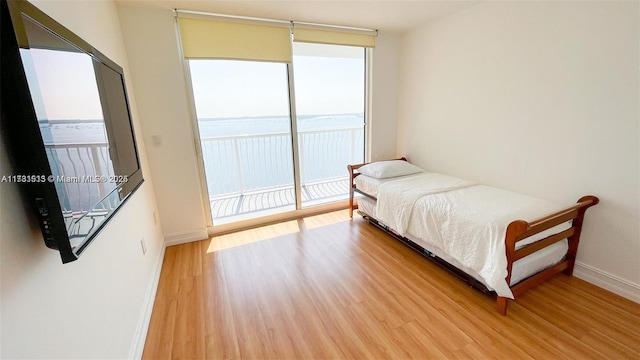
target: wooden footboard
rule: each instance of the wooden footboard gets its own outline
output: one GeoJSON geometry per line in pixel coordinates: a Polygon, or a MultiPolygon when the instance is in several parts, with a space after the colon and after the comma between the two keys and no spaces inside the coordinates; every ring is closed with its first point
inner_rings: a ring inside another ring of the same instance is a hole
{"type": "MultiPolygon", "coordinates": [[[[564,260],[559,263],[536,274],[510,287],[514,298],[556,274],[562,272],[572,276],[575,263],[581,231],[586,210],[600,201],[597,197],[588,195],[579,199],[576,205],[567,208],[532,221],[517,220],[510,223],[507,229],[505,239],[508,274],[506,280],[510,284],[513,262],[564,239],[568,239],[569,248],[564,260]],[[569,229],[522,247],[516,251],[516,243],[529,237],[570,220],[573,224],[569,229]]],[[[504,297],[497,297],[497,309],[500,314],[506,315],[508,298],[504,297]]]]}
{"type": "MultiPolygon", "coordinates": [[[[579,199],[577,204],[529,222],[522,220],[515,220],[508,225],[505,238],[505,242],[508,274],[506,280],[509,285],[514,262],[544,248],[564,239],[568,239],[568,252],[561,262],[537,273],[510,287],[515,299],[527,290],[543,282],[558,273],[563,272],[568,275],[572,275],[575,263],[584,216],[587,209],[597,204],[600,200],[595,196],[588,195],[579,199]],[[516,250],[516,244],[529,237],[558,225],[571,221],[571,228],[522,247],[516,250]]],[[[354,196],[358,191],[354,181],[356,177],[360,175],[358,169],[367,163],[348,165],[350,180],[349,214],[352,219],[354,210],[359,208],[354,196]]],[[[497,296],[497,309],[500,314],[506,315],[509,298],[497,296]]],[[[408,160],[403,157],[395,160],[408,160]]]]}

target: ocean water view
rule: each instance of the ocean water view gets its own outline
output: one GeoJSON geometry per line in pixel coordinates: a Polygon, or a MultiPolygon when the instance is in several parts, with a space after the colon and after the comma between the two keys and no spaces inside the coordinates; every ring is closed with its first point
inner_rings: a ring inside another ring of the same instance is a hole
{"type": "MultiPolygon", "coordinates": [[[[224,137],[228,136],[285,133],[290,131],[289,116],[267,116],[265,117],[216,118],[203,118],[198,120],[199,130],[201,138],[224,137]]],[[[73,144],[104,143],[108,142],[103,119],[98,119],[92,120],[54,120],[46,122],[41,121],[41,131],[45,144],[73,144]]],[[[298,132],[304,132],[346,129],[362,127],[364,123],[364,114],[306,115],[298,115],[298,132]]]]}
{"type": "MultiPolygon", "coordinates": [[[[289,118],[285,116],[269,116],[265,117],[224,118],[203,118],[198,121],[207,186],[210,199],[234,197],[240,194],[261,192],[270,189],[293,188],[293,157],[289,118]]],[[[364,114],[307,115],[299,116],[297,124],[302,185],[345,178],[347,164],[362,161],[364,157],[364,114]]],[[[76,177],[88,175],[112,175],[113,169],[109,155],[106,129],[102,120],[55,120],[41,123],[41,132],[47,146],[47,153],[57,175],[76,177]]],[[[92,189],[93,184],[59,184],[68,195],[63,206],[71,209],[82,208],[94,203],[102,196],[105,189],[92,189]]]]}
{"type": "MultiPolygon", "coordinates": [[[[200,119],[199,124],[203,156],[209,194],[212,198],[266,189],[292,187],[294,182],[292,144],[288,117],[275,117],[264,117],[215,119],[200,119]]],[[[301,178],[303,184],[336,179],[346,177],[346,164],[361,161],[364,157],[364,114],[334,114],[330,115],[298,116],[298,143],[300,148],[301,178]]]]}
{"type": "MultiPolygon", "coordinates": [[[[201,138],[243,135],[252,135],[278,133],[285,133],[290,131],[289,116],[269,116],[267,117],[220,118],[203,118],[198,120],[201,138]]],[[[297,125],[299,132],[346,129],[353,128],[362,127],[364,123],[364,114],[334,114],[332,115],[299,115],[297,125]]]]}

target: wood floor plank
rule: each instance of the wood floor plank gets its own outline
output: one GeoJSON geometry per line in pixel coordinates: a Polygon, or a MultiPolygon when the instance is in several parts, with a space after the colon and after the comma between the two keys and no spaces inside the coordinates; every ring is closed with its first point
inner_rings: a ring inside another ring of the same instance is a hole
{"type": "Polygon", "coordinates": [[[346,210],[167,248],[144,352],[143,359],[391,359],[404,358],[427,359],[577,359],[640,359],[640,304],[629,301],[574,277],[559,275],[522,295],[510,305],[507,318],[495,312],[494,298],[471,288],[447,271],[435,265],[359,217],[349,220],[346,210]]]}
{"type": "Polygon", "coordinates": [[[402,342],[407,350],[410,354],[410,358],[419,359],[444,359],[453,358],[453,355],[443,346],[424,334],[423,328],[413,321],[393,330],[395,334],[395,338],[402,342]]]}
{"type": "Polygon", "coordinates": [[[179,247],[168,247],[165,252],[165,258],[162,268],[148,332],[143,354],[150,354],[156,359],[170,359],[173,348],[174,328],[176,319],[177,301],[177,296],[179,283],[175,278],[178,269],[179,255],[182,249],[179,247]]]}
{"type": "Polygon", "coordinates": [[[202,300],[204,297],[202,286],[203,281],[202,276],[195,276],[190,278],[180,279],[175,316],[176,317],[171,358],[176,359],[201,359],[205,357],[204,316],[204,303],[202,300]]]}

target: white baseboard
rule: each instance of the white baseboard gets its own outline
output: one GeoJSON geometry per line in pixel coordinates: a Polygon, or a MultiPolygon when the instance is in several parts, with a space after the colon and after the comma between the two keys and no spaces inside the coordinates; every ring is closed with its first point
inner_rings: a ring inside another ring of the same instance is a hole
{"type": "Polygon", "coordinates": [[[207,231],[206,226],[200,229],[196,229],[189,231],[167,234],[165,237],[165,246],[169,246],[196,241],[207,239],[209,237],[207,231]]]}
{"type": "Polygon", "coordinates": [[[159,282],[164,256],[166,246],[163,245],[156,261],[148,287],[146,292],[142,310],[129,355],[129,359],[141,359],[150,323],[151,315],[155,300],[159,282]]]}
{"type": "Polygon", "coordinates": [[[626,298],[637,303],[640,303],[640,285],[636,284],[583,263],[576,262],[574,269],[573,275],[579,278],[626,298]]]}

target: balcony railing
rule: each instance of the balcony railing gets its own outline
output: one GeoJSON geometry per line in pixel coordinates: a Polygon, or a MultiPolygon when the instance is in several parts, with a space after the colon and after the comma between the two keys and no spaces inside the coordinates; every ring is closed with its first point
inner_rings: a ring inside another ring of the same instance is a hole
{"type": "MultiPolygon", "coordinates": [[[[108,143],[92,143],[88,144],[71,143],[67,144],[45,144],[45,150],[52,169],[52,173],[55,178],[55,183],[63,211],[75,213],[89,211],[116,187],[116,183],[86,181],[86,177],[99,176],[113,176],[113,166],[108,151],[108,143]],[[63,178],[67,180],[58,181],[63,178]]],[[[104,207],[108,205],[103,203],[104,207]]]]}
{"type": "Polygon", "coordinates": [[[90,181],[98,176],[114,176],[113,167],[108,151],[108,143],[70,143],[66,144],[45,144],[45,150],[51,169],[54,178],[46,181],[53,180],[59,200],[70,241],[73,247],[80,244],[86,237],[90,233],[102,223],[111,212],[115,210],[121,200],[115,190],[117,184],[108,182],[90,181]]]}
{"type": "MultiPolygon", "coordinates": [[[[295,204],[291,135],[287,133],[274,133],[270,134],[203,138],[201,144],[210,203],[213,217],[217,219],[287,206],[295,204]]],[[[363,127],[301,132],[298,136],[301,163],[302,201],[307,203],[346,198],[348,191],[346,172],[346,164],[362,161],[364,152],[363,127]]],[[[46,151],[53,169],[53,175],[76,179],[94,175],[114,175],[107,143],[46,145],[46,151]]],[[[87,211],[112,190],[115,184],[84,182],[55,182],[61,198],[61,204],[64,211],[81,212],[87,211]]]]}
{"type": "MultiPolygon", "coordinates": [[[[288,206],[295,205],[292,144],[290,133],[272,133],[270,134],[202,138],[201,144],[211,208],[214,219],[288,206]]],[[[301,161],[302,202],[318,202],[347,197],[348,193],[346,164],[362,161],[364,153],[363,127],[332,130],[305,131],[298,134],[299,153],[301,161]]]]}

